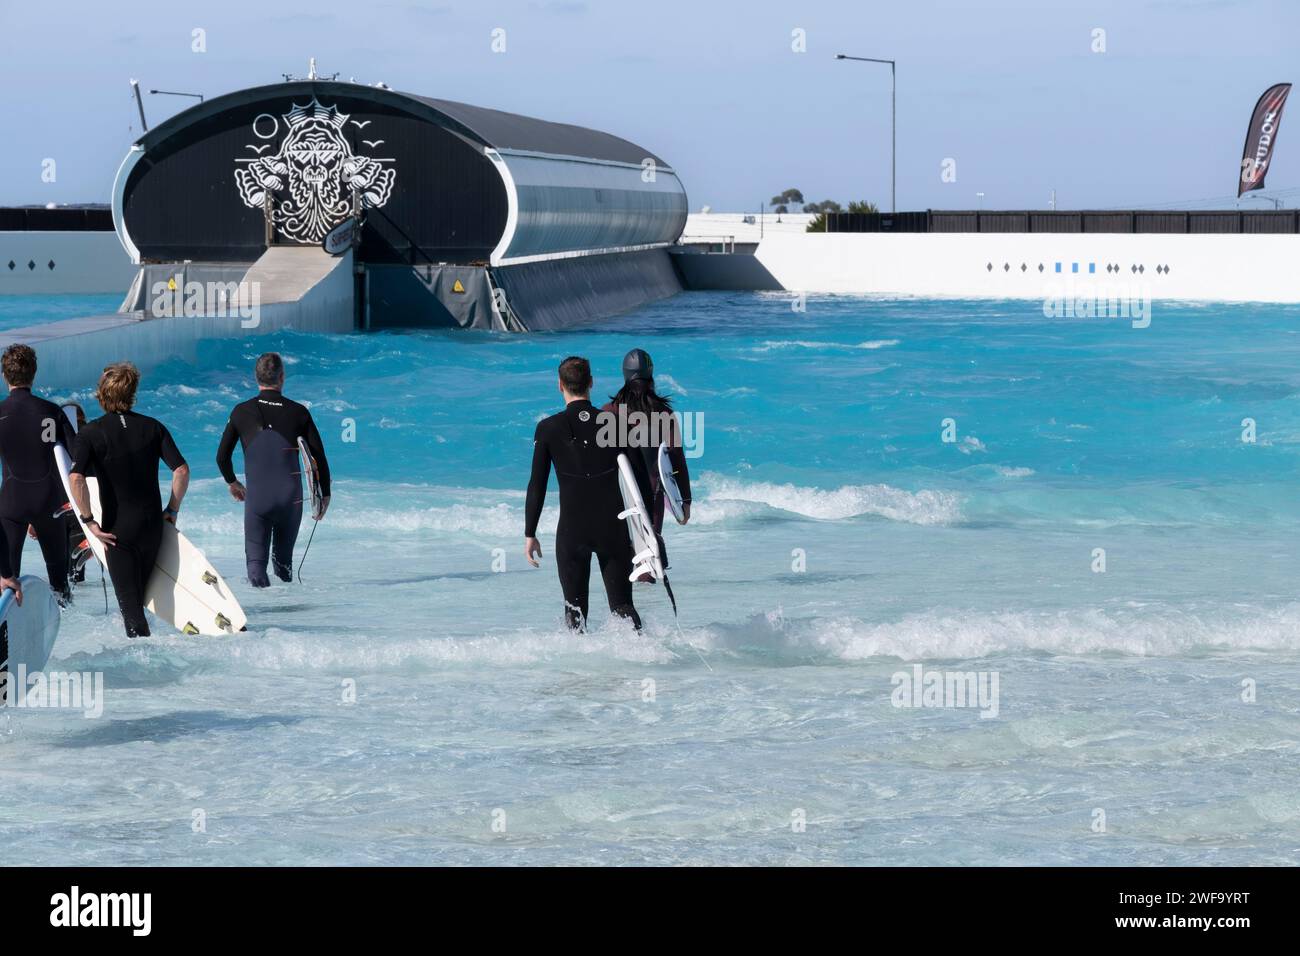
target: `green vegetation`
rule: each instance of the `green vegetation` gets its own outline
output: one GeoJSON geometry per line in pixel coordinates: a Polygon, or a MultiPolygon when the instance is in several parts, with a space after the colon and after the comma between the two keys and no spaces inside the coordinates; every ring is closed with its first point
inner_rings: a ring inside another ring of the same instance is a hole
{"type": "Polygon", "coordinates": [[[880,212],[874,203],[864,200],[850,201],[847,210],[834,200],[826,200],[819,203],[804,204],[803,211],[815,213],[815,217],[807,226],[806,232],[827,232],[826,214],[843,212],[856,213],[875,213],[880,212]]]}

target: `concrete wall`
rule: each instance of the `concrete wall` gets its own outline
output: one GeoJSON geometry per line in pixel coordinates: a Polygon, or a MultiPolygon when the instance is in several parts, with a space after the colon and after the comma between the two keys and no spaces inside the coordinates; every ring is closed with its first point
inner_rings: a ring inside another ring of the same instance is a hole
{"type": "MultiPolygon", "coordinates": [[[[769,274],[782,289],[807,292],[977,298],[1041,298],[1065,288],[1151,295],[1153,299],[1225,301],[1300,302],[1300,235],[975,234],[795,234],[767,235],[757,246],[755,275],[769,274]]],[[[734,288],[735,263],[709,264],[723,256],[696,256],[689,264],[695,287],[708,287],[714,272],[721,288],[734,288]]],[[[679,270],[686,256],[678,256],[679,270]]]]}
{"type": "Polygon", "coordinates": [[[22,295],[35,294],[60,294],[125,293],[134,275],[135,269],[114,232],[53,232],[23,231],[19,232],[0,232],[0,294],[22,295]]]}
{"type": "Polygon", "coordinates": [[[262,301],[255,318],[207,316],[149,317],[141,311],[66,320],[28,328],[0,332],[0,349],[12,342],[25,342],[37,351],[40,367],[38,383],[41,388],[66,389],[93,387],[105,365],[115,361],[130,360],[144,371],[167,360],[197,361],[200,341],[267,334],[290,328],[299,331],[343,333],[354,329],[354,290],[350,253],[331,261],[324,277],[299,297],[275,302],[274,290],[268,289],[270,301],[262,301]]]}

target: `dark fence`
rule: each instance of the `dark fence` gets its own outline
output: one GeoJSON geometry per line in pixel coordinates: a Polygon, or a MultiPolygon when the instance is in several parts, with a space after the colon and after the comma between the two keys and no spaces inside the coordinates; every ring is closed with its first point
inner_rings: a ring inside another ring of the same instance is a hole
{"type": "Polygon", "coordinates": [[[32,207],[28,208],[0,208],[0,232],[15,231],[64,231],[73,232],[96,231],[112,231],[114,227],[111,210],[107,207],[74,207],[54,208],[32,207]]]}
{"type": "Polygon", "coordinates": [[[827,231],[862,233],[886,232],[937,233],[969,232],[990,233],[1092,233],[1265,234],[1300,234],[1300,210],[1123,211],[1062,211],[1040,210],[1012,211],[968,211],[928,210],[924,212],[882,213],[832,213],[827,216],[827,231]]]}

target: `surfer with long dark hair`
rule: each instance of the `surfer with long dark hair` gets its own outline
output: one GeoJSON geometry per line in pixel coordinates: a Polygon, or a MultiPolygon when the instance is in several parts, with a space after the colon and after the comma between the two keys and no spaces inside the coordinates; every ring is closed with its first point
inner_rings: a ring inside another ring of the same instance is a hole
{"type": "Polygon", "coordinates": [[[648,353],[638,348],[627,352],[622,364],[624,384],[602,411],[621,414],[632,424],[627,433],[627,445],[640,453],[629,456],[651,515],[655,531],[661,535],[665,508],[665,491],[660,480],[657,457],[660,442],[667,444],[674,479],[681,493],[683,509],[683,524],[689,521],[691,498],[689,473],[683,447],[681,427],[672,409],[670,398],[659,394],[655,389],[653,361],[648,353]],[[636,415],[644,425],[638,429],[636,415]]]}

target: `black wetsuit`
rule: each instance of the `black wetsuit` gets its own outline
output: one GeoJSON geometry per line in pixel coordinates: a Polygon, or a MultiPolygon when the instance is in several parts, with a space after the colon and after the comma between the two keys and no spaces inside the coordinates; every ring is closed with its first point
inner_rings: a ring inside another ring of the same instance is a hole
{"type": "Polygon", "coordinates": [[[632,548],[625,521],[617,516],[623,508],[617,473],[618,447],[599,447],[596,438],[599,427],[597,410],[586,399],[570,402],[564,411],[543,420],[536,426],[531,474],[526,496],[525,537],[535,537],[547,490],[550,470],[554,464],[560,491],[560,514],[555,543],[555,560],[565,601],[566,620],[571,628],[582,629],[587,620],[591,558],[597,556],[611,612],[631,619],[638,629],[642,624],[633,604],[632,585],[628,579],[632,569],[632,548]]]}
{"type": "MultiPolygon", "coordinates": [[[[658,468],[658,445],[637,446],[633,446],[640,454],[629,454],[629,460],[632,465],[644,500],[648,502],[654,530],[661,535],[665,515],[666,499],[658,468]]],[[[689,472],[681,438],[680,425],[675,414],[669,412],[671,419],[668,453],[670,463],[673,469],[673,476],[684,504],[691,503],[691,494],[689,472]]],[[[604,406],[602,411],[617,415],[618,406],[612,401],[604,406]]],[[[662,553],[666,564],[666,549],[662,553]]],[[[661,536],[660,542],[662,550],[663,544],[661,536]]]]}
{"type": "Polygon", "coordinates": [[[237,440],[243,448],[246,482],[245,519],[245,549],[249,582],[256,587],[267,587],[270,583],[267,573],[268,556],[272,559],[274,571],[281,580],[292,581],[293,551],[302,517],[303,487],[298,439],[303,437],[316,463],[321,496],[330,496],[330,473],[321,438],[309,411],[304,406],[284,397],[279,391],[267,389],[234,408],[221,440],[216,462],[227,484],[236,480],[232,457],[237,440]]]}
{"type": "Polygon", "coordinates": [[[186,463],[165,426],[155,419],[133,412],[107,414],[86,424],[76,435],[73,472],[83,475],[92,474],[97,478],[103,518],[99,526],[116,536],[116,543],[106,546],[108,568],[129,638],[151,634],[144,612],[144,592],[155,566],[163,531],[162,501],[159,489],[159,460],[173,471],[186,463]]]}
{"type": "Polygon", "coordinates": [[[74,435],[71,424],[57,405],[32,394],[29,388],[14,388],[0,406],[0,458],[3,462],[3,483],[0,487],[0,524],[4,537],[3,558],[0,562],[0,573],[13,577],[21,573],[21,560],[28,524],[35,529],[46,565],[49,585],[57,593],[67,589],[68,541],[60,511],[67,500],[52,453],[56,441],[71,449],[74,435]]]}

